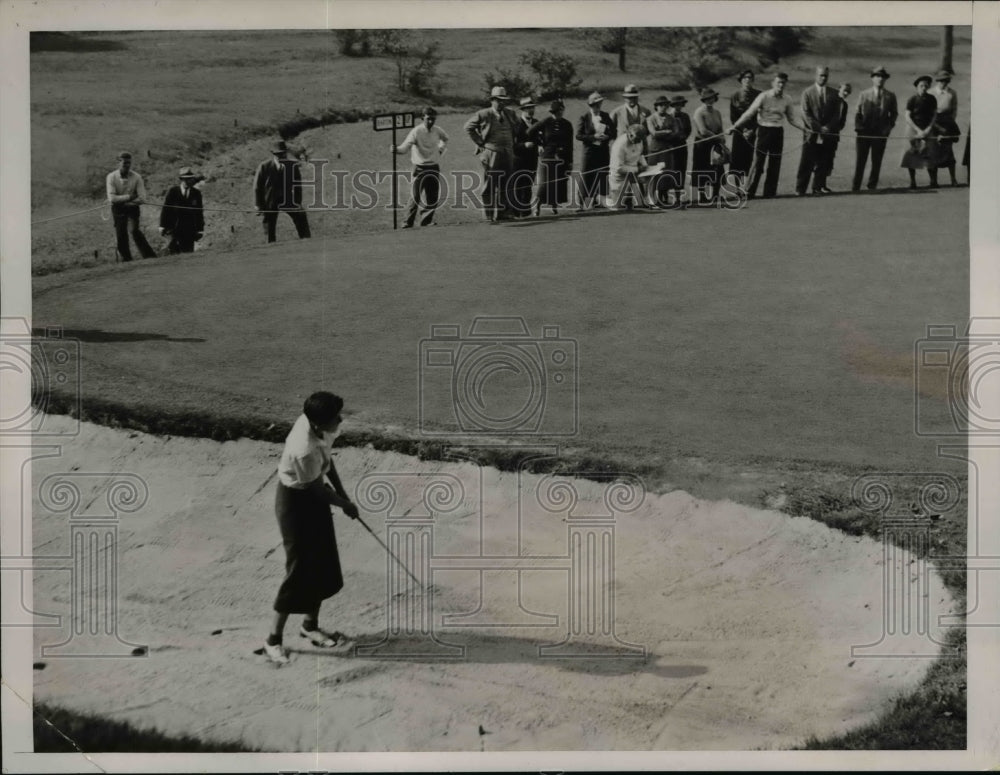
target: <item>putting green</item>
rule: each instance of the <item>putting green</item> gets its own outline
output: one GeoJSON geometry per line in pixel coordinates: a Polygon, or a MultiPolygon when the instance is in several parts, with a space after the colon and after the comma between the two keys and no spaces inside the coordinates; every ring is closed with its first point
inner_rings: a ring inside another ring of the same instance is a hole
{"type": "MultiPolygon", "coordinates": [[[[523,316],[535,341],[553,325],[575,359],[557,386],[549,362],[539,370],[548,387],[540,431],[565,429],[578,408],[576,434],[546,439],[594,453],[627,453],[649,462],[683,454],[725,462],[807,461],[818,466],[875,466],[906,470],[948,467],[934,455],[936,439],[914,433],[913,353],[928,324],[960,324],[968,318],[967,188],[752,201],[744,210],[570,215],[498,226],[468,224],[305,241],[289,238],[291,223],[278,223],[285,241],[242,252],[197,254],[35,279],[34,327],[61,326],[80,341],[82,398],[179,413],[256,416],[289,423],[309,393],[322,387],[345,395],[351,426],[417,435],[423,406],[428,427],[448,429],[449,376],[464,367],[457,339],[444,342],[454,361],[434,371],[436,398],[420,391],[422,344],[434,325],[454,324],[465,338],[475,316],[523,316]]],[[[501,368],[479,374],[484,398],[511,413],[526,403],[516,391],[532,389],[529,374],[501,368]]],[[[919,398],[919,413],[940,428],[949,420],[947,395],[942,383],[919,398]]],[[[548,357],[550,342],[533,351],[548,357]]]]}

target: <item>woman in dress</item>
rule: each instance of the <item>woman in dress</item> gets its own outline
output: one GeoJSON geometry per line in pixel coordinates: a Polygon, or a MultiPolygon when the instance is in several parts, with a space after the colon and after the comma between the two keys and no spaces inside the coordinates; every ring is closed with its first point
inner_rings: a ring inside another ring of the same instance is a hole
{"type": "Polygon", "coordinates": [[[927,169],[930,177],[930,187],[938,187],[935,159],[938,153],[936,137],[934,130],[934,122],[937,110],[937,103],[934,97],[927,93],[932,81],[931,77],[925,75],[918,78],[913,82],[917,92],[907,100],[905,112],[909,145],[902,158],[901,166],[908,169],[911,189],[917,188],[915,170],[920,169],[927,169]]]}
{"type": "Polygon", "coordinates": [[[683,110],[688,100],[685,96],[677,95],[670,100],[670,107],[669,114],[674,118],[677,129],[677,137],[673,153],[672,166],[672,171],[674,178],[674,196],[678,202],[682,199],[686,181],[686,174],[688,163],[688,146],[687,141],[692,131],[691,117],[683,110]]]}
{"type": "Polygon", "coordinates": [[[673,116],[668,113],[670,101],[666,96],[661,96],[654,103],[654,113],[646,119],[647,132],[646,139],[647,150],[645,157],[650,165],[662,164],[666,174],[655,177],[649,184],[649,198],[651,204],[663,206],[668,204],[668,195],[673,192],[675,176],[670,174],[674,167],[674,147],[679,141],[678,125],[673,116]]]}
{"type": "Polygon", "coordinates": [[[589,206],[602,207],[602,201],[608,191],[608,168],[610,157],[610,145],[615,137],[615,128],[610,115],[602,110],[603,97],[597,92],[592,92],[587,101],[589,112],[580,117],[577,127],[576,139],[580,141],[583,147],[580,201],[580,209],[584,210],[589,206]]]}
{"type": "Polygon", "coordinates": [[[550,115],[538,123],[529,133],[539,149],[539,169],[537,215],[542,205],[550,206],[554,215],[558,213],[558,205],[568,202],[568,188],[569,176],[572,169],[574,131],[571,123],[562,116],[565,108],[563,101],[557,98],[550,104],[550,115]]]}
{"type": "Polygon", "coordinates": [[[305,615],[299,634],[318,648],[336,647],[343,635],[320,629],[318,619],[321,602],[335,594],[344,586],[330,506],[336,506],[354,520],[360,514],[344,489],[331,457],[331,447],[341,421],[342,398],[321,390],[305,400],[303,411],[288,434],[278,467],[276,513],[286,555],[286,574],[275,599],[273,623],[263,650],[268,659],[278,664],[285,664],[290,660],[283,644],[283,632],[288,616],[293,613],[305,615]]]}
{"type": "Polygon", "coordinates": [[[959,186],[955,173],[956,163],[954,152],[954,147],[960,139],[961,132],[956,120],[957,108],[957,96],[955,91],[950,87],[951,73],[946,70],[941,70],[936,74],[934,87],[928,91],[935,99],[937,103],[935,122],[938,136],[938,157],[936,161],[937,167],[946,167],[949,173],[951,186],[959,186]]]}
{"type": "Polygon", "coordinates": [[[692,121],[695,137],[692,164],[692,179],[693,195],[697,203],[710,203],[716,201],[724,171],[724,164],[720,164],[721,156],[716,146],[725,147],[722,143],[723,131],[722,116],[714,107],[719,95],[716,91],[710,88],[701,89],[700,98],[703,104],[693,112],[692,121]]]}

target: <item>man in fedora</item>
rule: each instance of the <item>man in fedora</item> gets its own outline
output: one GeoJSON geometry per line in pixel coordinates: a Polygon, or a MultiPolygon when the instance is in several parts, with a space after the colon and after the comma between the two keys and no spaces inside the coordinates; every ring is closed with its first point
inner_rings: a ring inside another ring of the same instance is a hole
{"type": "Polygon", "coordinates": [[[762,92],[731,128],[729,132],[734,133],[756,116],[758,128],[754,152],[754,159],[750,173],[747,194],[749,200],[755,197],[762,176],[766,166],[766,176],[764,181],[763,198],[771,198],[776,196],[783,151],[784,121],[807,133],[807,127],[799,121],[794,112],[792,102],[783,92],[789,76],[781,71],[773,77],[771,89],[762,92]]]}
{"type": "Polygon", "coordinates": [[[491,106],[475,113],[464,125],[464,129],[477,148],[476,152],[483,167],[485,180],[483,191],[484,214],[489,222],[494,223],[512,218],[508,202],[510,194],[508,189],[513,160],[514,128],[518,118],[507,106],[510,100],[504,86],[493,86],[490,96],[491,106]]]}
{"type": "Polygon", "coordinates": [[[279,212],[286,212],[292,220],[300,239],[309,238],[311,234],[306,213],[301,205],[301,175],[297,161],[284,141],[277,141],[271,148],[273,158],[260,164],[257,169],[254,181],[255,204],[258,215],[262,216],[267,242],[272,244],[276,239],[276,225],[279,212]]]}
{"type": "Polygon", "coordinates": [[[871,71],[872,87],[860,93],[855,114],[856,150],[856,163],[852,186],[852,191],[859,191],[869,155],[871,153],[871,168],[868,179],[867,188],[872,191],[877,187],[880,170],[887,140],[898,118],[897,100],[892,92],[884,88],[885,81],[890,77],[884,67],[879,66],[871,71]]]}
{"type": "Polygon", "coordinates": [[[146,239],[140,227],[140,205],[144,202],[146,195],[143,181],[140,175],[131,169],[132,154],[124,150],[118,157],[119,167],[106,176],[106,194],[110,205],[116,236],[117,251],[122,261],[131,261],[132,257],[129,241],[130,234],[143,258],[151,258],[157,255],[146,239]]]}
{"type": "Polygon", "coordinates": [[[448,135],[436,125],[437,111],[430,105],[422,110],[422,122],[414,127],[399,146],[390,145],[391,151],[396,154],[410,152],[413,165],[411,189],[411,198],[403,228],[413,228],[419,210],[421,227],[432,225],[434,213],[439,204],[441,179],[440,170],[440,158],[447,148],[448,135]]]}
{"type": "Polygon", "coordinates": [[[204,223],[202,194],[194,185],[204,178],[195,174],[190,167],[183,167],[179,174],[180,185],[172,186],[167,192],[160,214],[159,233],[163,236],[169,235],[171,239],[167,249],[168,253],[172,254],[193,252],[195,243],[203,237],[204,223]]]}
{"type": "Polygon", "coordinates": [[[611,112],[610,116],[615,127],[616,135],[622,135],[629,126],[640,125],[640,138],[646,138],[646,121],[651,114],[650,109],[639,104],[639,92],[635,84],[628,84],[623,91],[624,103],[611,112]]]}
{"type": "Polygon", "coordinates": [[[825,66],[817,66],[814,84],[806,88],[801,95],[801,110],[804,121],[809,130],[804,135],[796,183],[796,193],[801,196],[806,194],[812,178],[812,193],[817,194],[831,193],[826,184],[827,169],[832,169],[831,151],[835,150],[834,136],[839,135],[840,100],[835,90],[828,86],[829,68],[825,66]]]}
{"type": "Polygon", "coordinates": [[[520,114],[514,126],[512,174],[510,189],[511,196],[510,207],[514,217],[521,218],[530,215],[532,207],[532,196],[537,172],[539,151],[537,145],[531,138],[530,133],[539,121],[534,117],[536,104],[531,96],[521,97],[519,102],[520,114]]]}
{"type": "Polygon", "coordinates": [[[604,206],[603,201],[608,192],[608,177],[610,158],[610,145],[617,135],[610,114],[602,110],[603,98],[601,94],[595,91],[589,95],[587,101],[588,111],[579,118],[576,129],[576,139],[581,142],[583,148],[579,184],[579,210],[585,210],[590,207],[599,208],[604,206]]]}

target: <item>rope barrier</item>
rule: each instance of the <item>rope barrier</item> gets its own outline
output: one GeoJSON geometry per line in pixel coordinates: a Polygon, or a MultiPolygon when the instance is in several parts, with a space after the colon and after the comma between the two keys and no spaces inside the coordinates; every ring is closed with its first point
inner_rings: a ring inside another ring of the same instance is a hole
{"type": "MultiPolygon", "coordinates": [[[[807,133],[846,139],[876,139],[909,141],[927,139],[939,141],[957,141],[962,135],[931,135],[921,138],[904,135],[874,135],[843,134],[836,132],[811,132],[807,133]]],[[[105,203],[98,206],[30,222],[31,226],[40,225],[81,215],[101,211],[101,221],[109,221],[110,203],[105,203]]],[[[197,208],[185,206],[173,205],[176,210],[195,210],[200,209],[204,212],[215,212],[249,214],[280,213],[286,210],[264,210],[236,208],[208,207],[197,208]]],[[[690,149],[693,145],[726,138],[730,134],[729,130],[703,138],[695,138],[692,143],[685,143],[656,151],[657,154],[664,154],[683,149],[690,149]]],[[[770,156],[783,156],[800,149],[807,143],[804,139],[800,144],[778,153],[768,151],[760,154],[770,156]]],[[[300,211],[311,213],[338,212],[344,208],[300,208],[300,211]]],[[[610,164],[599,168],[587,169],[588,173],[610,171],[610,164]]],[[[550,184],[572,179],[571,174],[549,180],[550,184]]],[[[164,208],[163,204],[143,202],[138,204],[145,206],[164,208]]],[[[212,180],[237,179],[237,176],[219,176],[212,180]]],[[[307,181],[306,185],[317,185],[313,182],[307,181]]],[[[242,180],[246,180],[246,176],[238,176],[242,180]]]]}

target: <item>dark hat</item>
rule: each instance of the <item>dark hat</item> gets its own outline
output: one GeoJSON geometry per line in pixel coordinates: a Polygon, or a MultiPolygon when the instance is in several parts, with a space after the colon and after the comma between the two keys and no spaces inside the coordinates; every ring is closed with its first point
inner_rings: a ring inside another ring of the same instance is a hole
{"type": "Polygon", "coordinates": [[[519,105],[520,108],[535,107],[536,104],[533,98],[529,96],[520,98],[519,105]]]}
{"type": "Polygon", "coordinates": [[[709,100],[717,100],[719,95],[715,90],[709,87],[700,90],[699,97],[701,101],[705,102],[709,100]]]}
{"type": "Polygon", "coordinates": [[[180,169],[179,178],[183,179],[188,178],[198,178],[199,176],[195,174],[189,166],[186,166],[180,169]]]}
{"type": "Polygon", "coordinates": [[[127,151],[122,151],[117,158],[119,160],[132,160],[132,154],[127,151]]]}
{"type": "Polygon", "coordinates": [[[789,77],[787,73],[783,72],[779,72],[775,74],[774,78],[785,81],[788,81],[789,77]]]}
{"type": "Polygon", "coordinates": [[[604,99],[600,93],[596,91],[591,93],[588,97],[587,102],[588,106],[591,105],[602,103],[604,99]]]}
{"type": "Polygon", "coordinates": [[[637,88],[635,84],[628,84],[623,91],[623,96],[628,97],[638,97],[639,93],[637,88]]]}
{"type": "Polygon", "coordinates": [[[271,145],[271,150],[272,154],[275,154],[289,152],[290,150],[284,140],[280,140],[271,145]]]}
{"type": "Polygon", "coordinates": [[[688,99],[681,95],[676,95],[670,99],[669,104],[672,106],[681,106],[687,103],[688,99]]]}
{"type": "Polygon", "coordinates": [[[550,107],[550,112],[552,111],[561,110],[565,109],[565,105],[562,99],[556,98],[551,101],[550,107]]]}
{"type": "Polygon", "coordinates": [[[741,82],[744,77],[749,76],[752,78],[755,77],[755,73],[751,69],[746,69],[738,73],[737,80],[741,82]]]}
{"type": "Polygon", "coordinates": [[[940,81],[950,81],[953,74],[947,70],[943,69],[939,70],[935,76],[935,80],[940,81]]]}
{"type": "Polygon", "coordinates": [[[654,107],[662,105],[670,105],[670,99],[664,95],[657,98],[654,103],[654,107]]]}
{"type": "Polygon", "coordinates": [[[422,115],[424,116],[437,117],[437,112],[435,108],[431,106],[427,106],[423,108],[422,115]]]}
{"type": "Polygon", "coordinates": [[[915,87],[922,82],[926,82],[929,87],[934,80],[928,75],[922,75],[914,80],[913,84],[915,87]]]}
{"type": "Polygon", "coordinates": [[[891,76],[881,64],[879,67],[875,68],[874,67],[870,73],[870,76],[880,75],[887,79],[891,76]]]}

